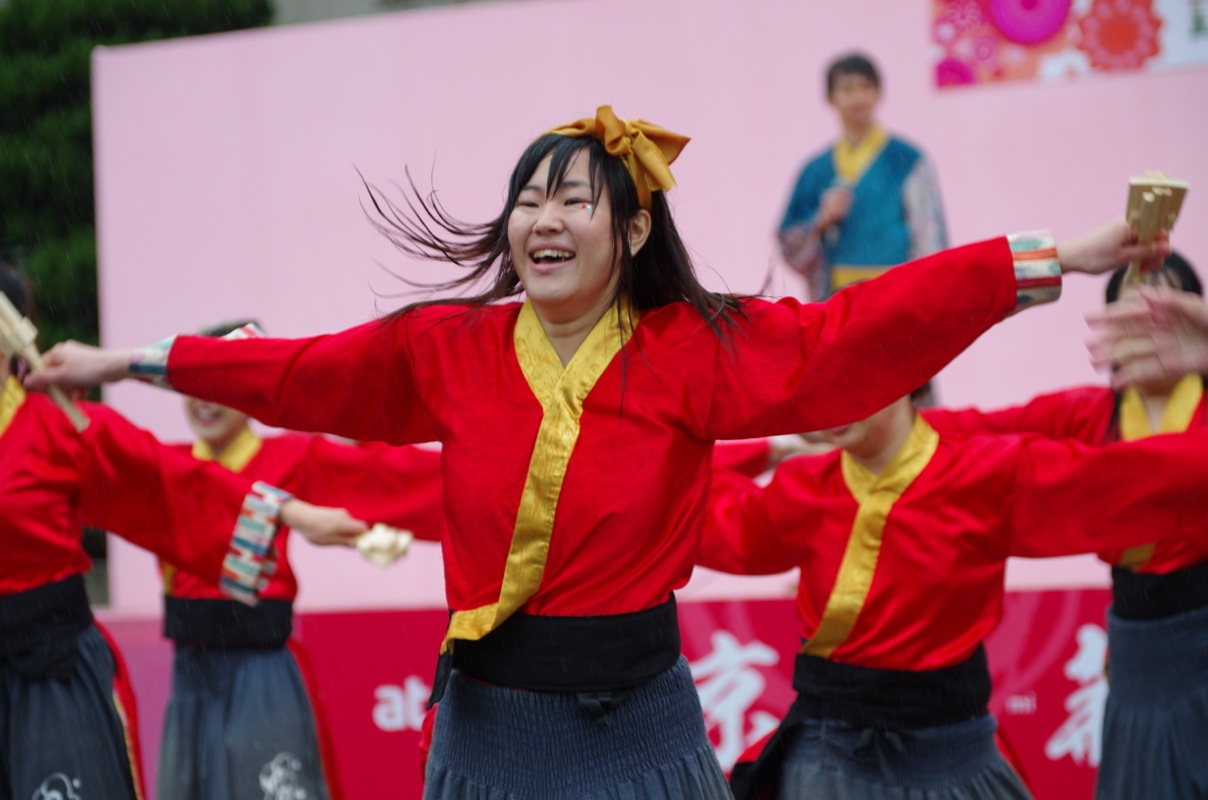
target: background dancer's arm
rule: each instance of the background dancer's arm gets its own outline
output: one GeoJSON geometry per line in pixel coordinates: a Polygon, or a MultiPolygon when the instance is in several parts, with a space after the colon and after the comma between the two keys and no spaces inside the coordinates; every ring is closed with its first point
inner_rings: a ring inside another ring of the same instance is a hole
{"type": "Polygon", "coordinates": [[[708,518],[697,559],[699,565],[719,571],[741,575],[768,575],[789,571],[799,565],[798,554],[781,539],[780,530],[767,515],[764,498],[766,489],[745,476],[729,470],[713,468],[708,518]]]}
{"type": "Polygon", "coordinates": [[[325,543],[363,532],[367,526],[341,511],[289,502],[287,494],[235,474],[213,463],[194,460],[161,444],[150,433],[134,426],[108,407],[90,404],[86,408],[92,423],[82,435],[79,451],[79,505],[84,522],[113,532],[169,562],[220,587],[228,595],[243,602],[253,602],[264,576],[272,567],[272,546],[279,524],[286,523],[316,543],[325,543]],[[230,526],[215,528],[213,521],[226,518],[230,526]]]}
{"type": "MultiPolygon", "coordinates": [[[[1195,432],[1153,436],[1142,440],[1097,447],[1033,436],[1004,438],[996,447],[1012,448],[1016,467],[1010,502],[1013,532],[1009,555],[1025,557],[1061,556],[1144,545],[1167,536],[1183,535],[1191,519],[1202,519],[1208,515],[1208,432],[1195,432]]],[[[1192,529],[1203,530],[1202,524],[1192,529]]]]}

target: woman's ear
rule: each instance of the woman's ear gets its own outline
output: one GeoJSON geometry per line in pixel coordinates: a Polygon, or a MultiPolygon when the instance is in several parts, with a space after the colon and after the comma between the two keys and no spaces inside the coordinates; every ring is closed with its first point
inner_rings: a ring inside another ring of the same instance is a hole
{"type": "Polygon", "coordinates": [[[652,218],[650,212],[645,209],[640,209],[630,222],[628,232],[629,248],[632,255],[636,255],[646,242],[651,232],[652,218]]]}

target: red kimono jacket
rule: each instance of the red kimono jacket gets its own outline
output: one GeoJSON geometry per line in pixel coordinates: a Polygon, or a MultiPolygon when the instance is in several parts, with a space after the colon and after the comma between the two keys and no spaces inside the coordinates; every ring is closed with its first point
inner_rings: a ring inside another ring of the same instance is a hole
{"type": "Polygon", "coordinates": [[[750,477],[756,477],[772,469],[773,440],[768,438],[750,440],[718,442],[714,449],[712,463],[714,467],[731,470],[750,477]]]}
{"type": "Polygon", "coordinates": [[[880,669],[918,671],[951,667],[967,659],[1001,619],[1006,558],[1058,556],[1144,543],[1158,530],[1174,530],[1188,518],[1203,519],[1208,510],[1208,490],[1202,479],[1208,468],[1208,433],[1161,437],[1098,448],[1036,436],[981,436],[939,435],[920,416],[904,446],[878,478],[843,452],[791,459],[782,464],[766,489],[732,472],[717,471],[699,564],[737,574],[768,574],[801,567],[797,601],[804,652],[839,662],[880,669]]]}
{"type": "MultiPolygon", "coordinates": [[[[344,508],[357,518],[410,530],[419,538],[439,542],[444,526],[439,452],[410,447],[391,447],[379,444],[347,445],[320,436],[291,434],[262,439],[246,428],[217,462],[246,479],[264,481],[314,504],[344,508]]],[[[297,581],[288,557],[288,529],[282,527],[276,539],[277,567],[260,596],[266,599],[295,600],[297,593],[297,581]]],[[[164,566],[165,593],[178,597],[196,599],[218,599],[224,596],[206,578],[164,566]]],[[[201,444],[172,446],[175,451],[210,461],[208,448],[201,444]]],[[[225,525],[220,517],[211,516],[211,526],[219,530],[225,525]]]]}
{"type": "MultiPolygon", "coordinates": [[[[176,454],[102,404],[79,404],[91,421],[84,433],[77,433],[66,416],[45,395],[27,392],[12,378],[0,390],[0,527],[4,556],[0,561],[0,596],[11,595],[86,572],[92,565],[82,546],[81,531],[85,524],[109,530],[171,562],[192,571],[211,586],[218,586],[232,549],[232,533],[254,494],[251,480],[176,454]]],[[[250,591],[257,584],[258,574],[244,582],[250,591]]]]}
{"type": "MultiPolygon", "coordinates": [[[[981,432],[1036,433],[1053,438],[1070,438],[1091,445],[1141,438],[1151,434],[1148,420],[1136,414],[1135,397],[1119,401],[1114,391],[1107,387],[1080,387],[1037,397],[1023,405],[994,411],[929,409],[922,413],[941,432],[977,433],[981,432]]],[[[1114,566],[1129,567],[1140,573],[1162,574],[1208,562],[1208,537],[1202,536],[1206,520],[1190,518],[1179,531],[1160,531],[1155,517],[1151,539],[1130,548],[1099,548],[1099,559],[1114,566]]],[[[1208,403],[1204,401],[1201,376],[1188,376],[1176,390],[1169,404],[1161,428],[1164,433],[1208,428],[1208,403]]],[[[1140,472],[1131,469],[1121,474],[1120,483],[1132,481],[1140,472]]],[[[1174,466],[1158,466],[1158,474],[1174,477],[1174,466]]]]}
{"type": "Polygon", "coordinates": [[[822,429],[863,417],[919,386],[990,326],[1060,277],[1053,252],[1041,238],[995,240],[941,253],[841,292],[826,304],[752,301],[731,335],[718,339],[690,305],[679,303],[640,312],[606,313],[565,369],[529,306],[510,302],[477,310],[461,306],[427,306],[386,322],[373,322],[341,333],[298,340],[177,338],[171,346],[143,351],[131,368],[162,378],[183,393],[237,408],[268,424],[396,444],[441,440],[448,535],[443,540],[448,605],[455,611],[449,638],[479,638],[516,610],[545,615],[595,615],[637,612],[665,602],[690,576],[705,521],[713,440],[822,429]],[[1050,259],[1040,284],[1020,278],[1038,253],[1050,259]]]}

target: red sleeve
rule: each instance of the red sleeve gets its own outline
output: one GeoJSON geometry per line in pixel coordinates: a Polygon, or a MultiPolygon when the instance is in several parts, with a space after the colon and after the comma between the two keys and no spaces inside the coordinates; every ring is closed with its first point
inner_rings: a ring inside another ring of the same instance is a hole
{"type": "Polygon", "coordinates": [[[313,504],[346,508],[352,515],[371,524],[379,522],[413,532],[418,539],[440,541],[444,527],[444,515],[440,451],[406,446],[391,446],[378,443],[344,444],[319,436],[313,436],[302,472],[303,479],[296,495],[313,504]]]}
{"type": "Polygon", "coordinates": [[[1016,471],[1011,505],[1013,536],[1009,555],[1028,557],[1058,556],[1143,545],[1187,530],[1185,520],[1190,517],[1208,520],[1208,430],[1156,436],[1137,441],[1097,447],[1034,436],[1009,440],[1015,451],[1016,471]]]}
{"type": "Polygon", "coordinates": [[[717,469],[733,471],[748,477],[758,476],[769,469],[771,453],[771,441],[766,439],[734,442],[730,441],[716,443],[713,453],[712,464],[717,469]]]}
{"type": "Polygon", "coordinates": [[[746,319],[738,321],[738,329],[719,350],[711,408],[701,439],[732,439],[823,429],[865,418],[921,386],[980,335],[1012,311],[1017,303],[1014,259],[1006,238],[948,250],[895,268],[877,278],[840,290],[828,302],[803,304],[791,299],[773,303],[751,301],[746,319]]]}
{"type": "Polygon", "coordinates": [[[84,523],[108,530],[217,586],[240,514],[253,483],[213,463],[201,462],[174,452],[157,441],[150,433],[136,427],[104,405],[83,404],[91,422],[83,435],[80,470],[80,508],[84,523]],[[229,519],[229,525],[214,527],[213,519],[229,519]]]}
{"type": "Polygon", "coordinates": [[[302,431],[323,431],[362,441],[382,441],[394,444],[438,441],[436,422],[424,404],[416,385],[408,331],[418,311],[401,318],[370,322],[340,333],[300,339],[249,338],[231,341],[204,337],[184,336],[174,339],[167,362],[168,380],[177,392],[237,408],[268,425],[302,431]]]}
{"type": "Polygon", "coordinates": [[[785,572],[798,566],[797,554],[781,542],[766,511],[765,489],[748,478],[731,471],[714,468],[707,523],[696,561],[702,566],[723,572],[742,575],[764,575],[785,572]]]}
{"type": "Polygon", "coordinates": [[[923,416],[939,433],[1033,433],[1056,439],[1073,439],[1089,444],[1100,444],[1105,441],[1114,405],[1114,394],[1107,387],[1082,387],[1039,396],[1025,404],[991,411],[982,411],[976,408],[956,409],[929,408],[921,412],[923,416]]]}

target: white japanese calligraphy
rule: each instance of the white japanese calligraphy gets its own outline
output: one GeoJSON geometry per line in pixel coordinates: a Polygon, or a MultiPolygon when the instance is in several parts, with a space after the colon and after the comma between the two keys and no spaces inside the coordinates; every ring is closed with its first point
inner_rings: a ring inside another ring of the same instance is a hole
{"type": "Polygon", "coordinates": [[[1107,650],[1107,633],[1098,625],[1088,624],[1080,627],[1077,632],[1078,652],[1065,664],[1064,672],[1065,676],[1081,685],[1066,700],[1064,705],[1069,714],[1068,718],[1045,744],[1045,755],[1052,760],[1058,760],[1068,755],[1075,763],[1097,767],[1100,761],[1103,719],[1108,690],[1104,667],[1107,650]]]}
{"type": "Polygon", "coordinates": [[[724,770],[729,770],[747,746],[761,739],[778,725],[778,718],[764,711],[747,712],[764,691],[766,680],[755,666],[774,666],[779,660],[779,654],[766,644],[756,641],[743,645],[730,632],[719,630],[711,634],[712,652],[689,665],[697,687],[708,730],[718,734],[717,756],[724,770]]]}

